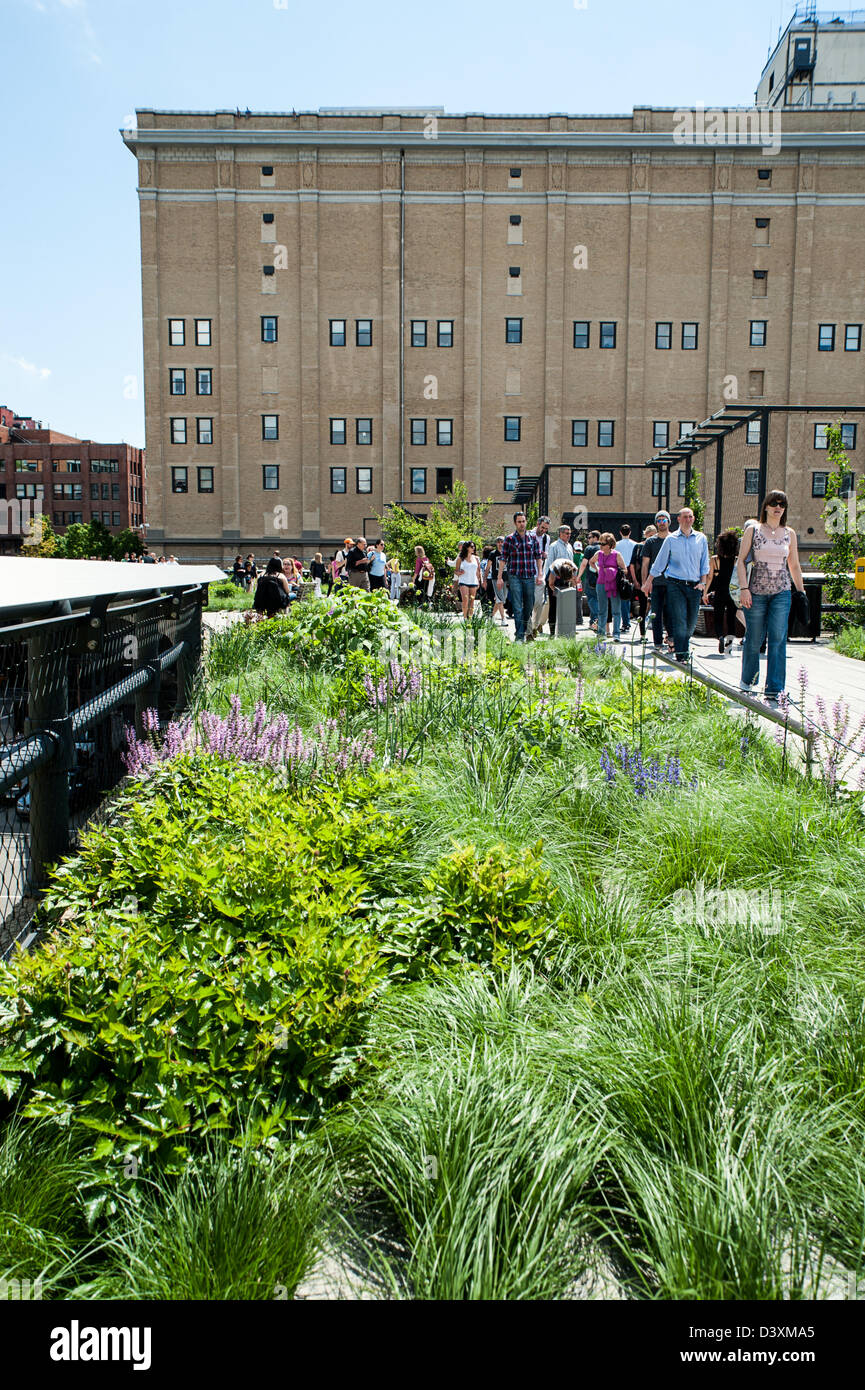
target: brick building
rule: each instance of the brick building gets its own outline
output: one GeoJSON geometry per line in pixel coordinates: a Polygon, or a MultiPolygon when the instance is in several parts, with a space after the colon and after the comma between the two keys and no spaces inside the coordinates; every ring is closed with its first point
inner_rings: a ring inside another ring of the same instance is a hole
{"type": "MultiPolygon", "coordinates": [[[[421,513],[459,478],[471,497],[509,501],[519,480],[558,463],[548,507],[554,516],[584,504],[592,514],[633,515],[654,510],[651,467],[637,468],[727,403],[831,407],[796,419],[780,455],[776,441],[769,484],[788,489],[794,526],[819,526],[826,424],[865,400],[865,261],[861,255],[865,178],[865,113],[857,109],[784,111],[780,147],[677,137],[682,123],[670,109],[637,108],[627,116],[502,116],[411,111],[266,113],[138,111],[137,128],[122,135],[137,160],[141,226],[145,384],[151,544],[215,560],[281,542],[307,555],[374,526],[368,519],[396,500],[421,513]]],[[[737,522],[754,511],[757,470],[742,459],[724,475],[735,501],[724,522],[737,522]]],[[[864,444],[854,423],[847,437],[854,468],[864,444]]],[[[673,474],[671,501],[683,483],[673,474]]]]}
{"type": "MultiPolygon", "coordinates": [[[[127,527],[138,529],[144,526],[145,451],[124,443],[105,444],[73,437],[54,430],[0,424],[0,502],[7,525],[0,527],[0,552],[10,553],[19,550],[22,504],[28,520],[36,509],[47,515],[56,533],[62,534],[69,524],[100,519],[114,534],[127,527]]],[[[26,420],[28,426],[37,422],[26,420]]]]}

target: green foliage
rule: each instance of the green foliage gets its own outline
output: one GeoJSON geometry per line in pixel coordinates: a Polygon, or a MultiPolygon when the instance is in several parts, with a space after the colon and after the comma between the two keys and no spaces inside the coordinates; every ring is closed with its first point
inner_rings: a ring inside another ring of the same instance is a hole
{"type": "Polygon", "coordinates": [[[57,551],[58,539],[54,532],[48,515],[44,511],[30,521],[30,535],[27,543],[22,543],[20,554],[25,557],[47,557],[54,556],[57,551]]]}
{"type": "Polygon", "coordinates": [[[841,494],[853,470],[843,447],[840,423],[827,427],[827,460],[831,466],[826,485],[826,501],[822,515],[830,541],[828,551],[812,556],[812,563],[829,577],[825,590],[825,601],[850,609],[850,618],[862,605],[856,604],[849,575],[853,571],[856,558],[863,552],[862,534],[865,529],[865,477],[859,479],[855,487],[854,517],[851,521],[848,499],[841,494]]]}
{"type": "Polygon", "coordinates": [[[250,630],[250,644],[274,648],[290,655],[293,660],[312,667],[340,667],[352,651],[370,654],[378,653],[385,642],[413,628],[409,617],[391,601],[384,590],[368,592],[348,586],[328,599],[309,600],[293,605],[288,615],[256,624],[250,630]]]}
{"type": "Polygon", "coordinates": [[[96,1156],[151,1149],[165,1162],[175,1161],[195,1136],[245,1125],[256,1140],[277,1132],[293,1112],[306,1112],[338,1084],[337,1063],[348,1045],[360,1011],[369,1004],[384,980],[383,964],[365,919],[365,898],[379,890],[405,834],[383,814],[369,815],[369,800],[382,790],[373,777],[356,789],[281,799],[273,772],[199,757],[168,765],[126,796],[118,823],[88,831],[79,854],[58,868],[42,914],[50,933],[45,947],[0,969],[0,1055],[7,1093],[20,1099],[27,1115],[71,1119],[98,1134],[96,1156]]]}
{"type": "Polygon", "coordinates": [[[837,634],[833,643],[834,648],[843,655],[852,658],[865,660],[865,628],[858,626],[847,626],[837,634]]]}
{"type": "Polygon", "coordinates": [[[484,544],[497,533],[496,528],[504,519],[490,516],[494,504],[491,499],[477,503],[469,502],[465,484],[457,479],[451,493],[445,494],[432,503],[424,523],[397,504],[389,506],[379,520],[388,555],[398,555],[404,568],[413,568],[416,545],[422,545],[435,568],[439,582],[450,584],[453,579],[453,569],[449,562],[455,559],[463,542],[473,540],[479,555],[484,544]]]}
{"type": "Polygon", "coordinates": [[[208,591],[208,602],[206,606],[206,611],[214,612],[219,611],[240,611],[251,609],[253,601],[253,593],[249,592],[227,579],[210,585],[208,591]]]}
{"type": "Polygon", "coordinates": [[[500,844],[480,855],[473,845],[457,848],[440,862],[424,882],[427,896],[416,904],[389,904],[395,918],[387,927],[387,953],[400,962],[395,972],[409,979],[421,978],[427,971],[467,962],[502,967],[513,957],[534,958],[542,950],[555,924],[556,897],[549,876],[540,863],[541,846],[539,842],[518,861],[500,844]]]}
{"type": "Polygon", "coordinates": [[[705,504],[700,494],[699,486],[701,474],[696,469],[692,469],[690,479],[686,487],[683,499],[683,504],[688,506],[694,511],[694,529],[703,531],[705,516],[705,504]]]}
{"type": "Polygon", "coordinates": [[[93,1173],[82,1153],[81,1138],[48,1123],[31,1123],[13,1117],[0,1138],[0,1278],[42,1282],[41,1297],[56,1297],[69,1280],[78,1262],[76,1248],[86,1236],[84,1202],[93,1183],[93,1173]]]}
{"type": "Polygon", "coordinates": [[[74,523],[68,526],[64,534],[55,538],[55,545],[52,554],[57,558],[88,558],[92,555],[102,559],[121,560],[125,553],[141,554],[144,548],[139,534],[129,528],[125,528],[115,536],[99,519],[86,523],[74,523]]]}
{"type": "Polygon", "coordinates": [[[316,1254],[324,1193],[321,1170],[296,1152],[268,1154],[246,1147],[239,1151],[214,1140],[176,1178],[159,1172],[136,1200],[124,1200],[108,1254],[107,1268],[89,1287],[77,1292],[101,1299],[224,1301],[290,1299],[316,1254]]]}

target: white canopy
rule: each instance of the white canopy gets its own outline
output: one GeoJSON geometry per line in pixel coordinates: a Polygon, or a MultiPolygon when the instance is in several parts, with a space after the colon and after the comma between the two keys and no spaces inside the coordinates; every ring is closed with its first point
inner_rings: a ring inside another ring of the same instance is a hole
{"type": "Polygon", "coordinates": [[[222,581],[226,577],[224,571],[213,565],[150,564],[12,556],[0,556],[0,621],[7,612],[67,600],[77,605],[88,599],[106,595],[128,596],[155,590],[166,590],[222,581]]]}

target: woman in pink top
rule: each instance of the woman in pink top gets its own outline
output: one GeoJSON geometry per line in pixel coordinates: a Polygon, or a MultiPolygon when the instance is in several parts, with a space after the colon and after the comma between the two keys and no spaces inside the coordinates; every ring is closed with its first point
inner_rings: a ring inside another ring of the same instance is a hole
{"type": "Polygon", "coordinates": [[[590,567],[597,570],[598,627],[599,635],[603,624],[606,635],[609,636],[608,621],[608,608],[612,614],[614,642],[620,642],[621,604],[617,588],[617,570],[627,571],[623,555],[615,549],[616,542],[613,533],[606,532],[601,535],[599,540],[600,550],[590,559],[590,567]]]}
{"type": "Polygon", "coordinates": [[[764,638],[768,638],[765,701],[770,704],[777,704],[779,694],[785,690],[786,648],[793,584],[802,597],[797,601],[804,607],[807,603],[798,555],[796,533],[787,524],[787,498],[784,492],[776,490],[767,494],[761,510],[759,523],[746,527],[739,550],[738,573],[742,606],[747,612],[740,690],[749,694],[759,678],[759,654],[764,638]],[[749,584],[745,565],[750,559],[753,563],[749,584]]]}

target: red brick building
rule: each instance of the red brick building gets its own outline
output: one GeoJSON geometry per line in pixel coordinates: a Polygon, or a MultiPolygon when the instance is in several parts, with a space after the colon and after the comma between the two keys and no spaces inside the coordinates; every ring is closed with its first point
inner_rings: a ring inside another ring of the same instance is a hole
{"type": "Polygon", "coordinates": [[[18,512],[7,504],[14,502],[31,517],[38,501],[56,533],[63,533],[69,524],[99,519],[115,534],[127,527],[140,530],[144,538],[145,506],[145,451],[124,443],[99,443],[36,427],[35,421],[14,415],[7,407],[0,407],[0,501],[6,524],[0,526],[0,551],[17,551],[20,544],[20,528],[15,523],[18,512]]]}

